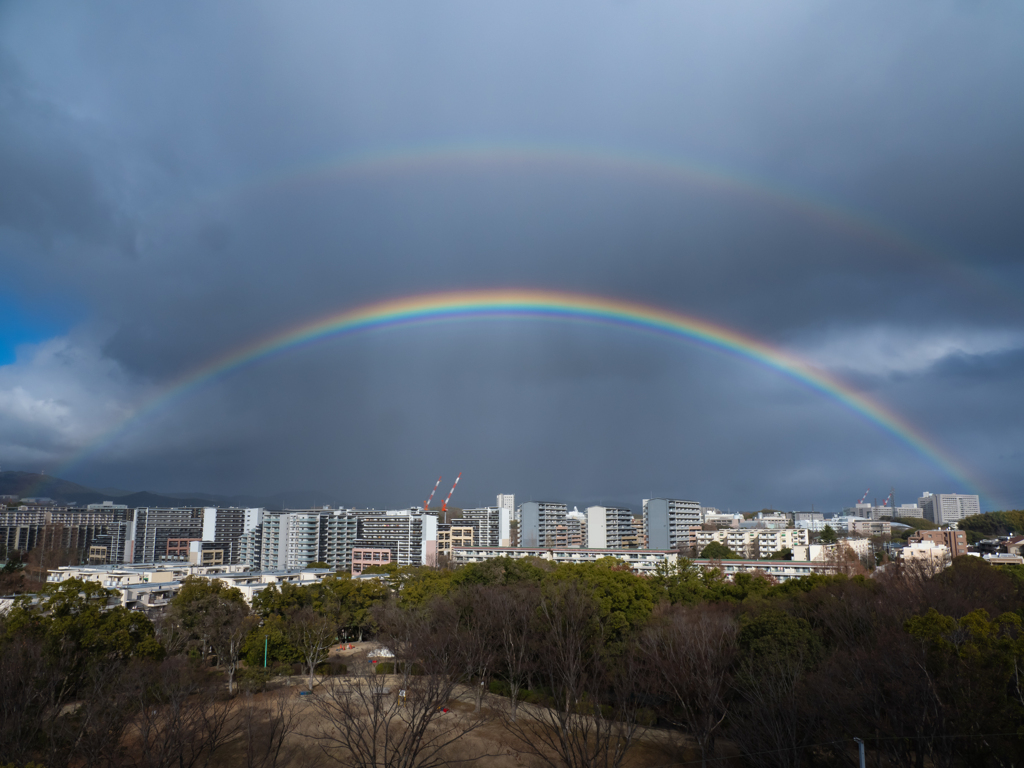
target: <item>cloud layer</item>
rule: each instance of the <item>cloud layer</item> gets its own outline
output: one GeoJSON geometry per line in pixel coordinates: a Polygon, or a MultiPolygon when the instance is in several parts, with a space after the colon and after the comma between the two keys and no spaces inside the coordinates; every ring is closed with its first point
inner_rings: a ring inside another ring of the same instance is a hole
{"type": "Polygon", "coordinates": [[[1023,11],[1014,4],[812,4],[523,4],[498,8],[458,2],[413,7],[247,4],[38,8],[6,5],[0,14],[0,265],[29,345],[0,370],[0,466],[63,468],[90,485],[235,492],[322,488],[329,502],[401,505],[417,503],[434,477],[463,471],[462,502],[485,503],[496,493],[628,504],[656,492],[733,508],[843,506],[870,485],[912,499],[924,488],[967,491],[900,441],[783,376],[702,349],[622,332],[536,322],[422,326],[331,341],[262,362],[122,424],[126,415],[201,365],[252,341],[347,307],[394,296],[473,287],[537,287],[624,297],[710,319],[804,355],[903,415],[965,466],[995,505],[1023,503],[1020,365],[1024,334],[1024,222],[1017,209],[1024,193],[1023,11]],[[712,177],[636,171],[614,162],[581,162],[579,156],[658,157],[713,171],[712,177]],[[566,156],[523,162],[500,147],[566,147],[566,156]],[[351,173],[330,173],[341,158],[402,157],[351,173]],[[483,145],[500,148],[487,158],[450,151],[483,145]],[[416,162],[443,147],[451,161],[416,162]]]}

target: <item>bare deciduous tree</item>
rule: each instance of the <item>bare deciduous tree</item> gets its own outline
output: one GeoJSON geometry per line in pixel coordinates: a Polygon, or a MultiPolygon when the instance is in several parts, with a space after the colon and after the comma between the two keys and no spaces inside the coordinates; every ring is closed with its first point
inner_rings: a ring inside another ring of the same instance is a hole
{"type": "Polygon", "coordinates": [[[245,768],[282,768],[291,764],[299,751],[290,737],[296,732],[298,722],[293,702],[284,694],[269,696],[258,701],[251,693],[242,705],[239,724],[245,748],[245,768]]]}
{"type": "Polygon", "coordinates": [[[738,670],[739,692],[745,703],[730,736],[746,753],[752,765],[776,768],[799,768],[803,763],[807,751],[819,724],[819,712],[814,705],[813,691],[802,685],[804,676],[804,660],[797,654],[790,655],[779,653],[745,658],[738,670]]]}
{"type": "Polygon", "coordinates": [[[516,738],[522,750],[531,753],[550,765],[572,768],[618,768],[634,743],[640,727],[637,719],[644,677],[638,673],[634,649],[629,648],[621,658],[611,660],[604,657],[597,607],[592,598],[574,581],[557,586],[541,599],[539,609],[536,674],[550,693],[548,705],[519,707],[526,717],[506,718],[506,727],[516,738]]]}
{"type": "Polygon", "coordinates": [[[378,612],[377,619],[382,629],[380,639],[393,653],[394,675],[377,674],[365,661],[362,669],[349,670],[357,674],[325,683],[312,703],[321,717],[320,728],[315,734],[325,755],[337,764],[359,768],[435,768],[455,762],[479,759],[485,755],[461,755],[457,761],[452,750],[465,747],[464,737],[487,722],[487,718],[446,712],[465,669],[465,660],[461,656],[449,603],[405,612],[391,605],[378,612]]]}
{"type": "Polygon", "coordinates": [[[288,622],[288,637],[292,644],[300,651],[308,669],[309,677],[308,687],[312,691],[316,667],[327,660],[330,648],[335,638],[335,624],[329,619],[318,614],[307,606],[291,613],[288,622]]]}
{"type": "MultiPolygon", "coordinates": [[[[34,756],[32,751],[43,726],[42,717],[52,699],[50,694],[53,688],[52,673],[39,645],[27,635],[16,635],[5,643],[0,656],[0,741],[3,745],[4,758],[19,763],[27,762],[34,756]]],[[[0,623],[0,633],[7,629],[0,623]]]]}
{"type": "Polygon", "coordinates": [[[234,694],[234,678],[238,667],[240,650],[245,638],[258,622],[258,618],[252,614],[246,604],[213,596],[209,600],[208,608],[201,618],[201,631],[217,657],[217,664],[227,672],[229,693],[234,694]]]}
{"type": "Polygon", "coordinates": [[[668,720],[688,731],[698,743],[703,766],[714,754],[716,733],[729,713],[731,686],[730,671],[736,654],[738,627],[732,613],[710,610],[706,607],[694,608],[675,607],[663,613],[645,633],[641,641],[641,649],[656,691],[665,703],[662,713],[668,720]]]}
{"type": "Polygon", "coordinates": [[[136,768],[204,768],[211,765],[221,746],[234,735],[230,714],[230,703],[217,696],[217,687],[208,677],[205,671],[178,657],[153,666],[148,674],[139,674],[134,693],[137,715],[126,730],[126,765],[136,768]]]}
{"type": "Polygon", "coordinates": [[[475,713],[481,712],[483,696],[497,657],[497,646],[500,630],[490,606],[493,591],[478,587],[472,587],[454,594],[452,599],[458,612],[458,634],[455,640],[459,646],[468,678],[468,682],[474,686],[475,713]]]}
{"type": "Polygon", "coordinates": [[[489,620],[496,630],[495,650],[497,663],[500,667],[509,688],[509,717],[515,722],[522,690],[525,685],[532,661],[531,644],[534,633],[533,623],[540,598],[539,591],[534,585],[518,585],[514,587],[491,588],[484,591],[485,601],[482,607],[489,615],[489,620]]]}

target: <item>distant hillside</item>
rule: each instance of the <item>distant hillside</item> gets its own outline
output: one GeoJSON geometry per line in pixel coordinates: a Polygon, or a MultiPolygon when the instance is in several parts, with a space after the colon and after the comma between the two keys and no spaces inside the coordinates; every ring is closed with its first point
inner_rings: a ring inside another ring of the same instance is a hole
{"type": "Polygon", "coordinates": [[[61,504],[73,503],[85,505],[109,500],[132,507],[141,506],[202,506],[211,504],[211,499],[198,497],[174,497],[144,492],[137,492],[119,496],[91,489],[60,478],[40,474],[17,471],[2,471],[0,475],[0,495],[14,495],[20,497],[48,497],[61,504]]]}
{"type": "Polygon", "coordinates": [[[212,506],[265,507],[269,509],[318,507],[326,505],[337,506],[339,502],[334,495],[316,491],[295,491],[268,496],[242,495],[227,496],[200,492],[174,493],[131,492],[115,489],[95,490],[54,476],[18,471],[1,471],[0,476],[0,495],[14,495],[20,497],[48,497],[61,504],[73,503],[83,505],[98,503],[107,500],[133,507],[212,506]]]}
{"type": "Polygon", "coordinates": [[[15,495],[21,497],[48,497],[58,501],[72,500],[90,503],[104,500],[94,498],[101,495],[96,491],[66,480],[41,474],[17,471],[2,471],[0,475],[0,495],[15,495]]]}

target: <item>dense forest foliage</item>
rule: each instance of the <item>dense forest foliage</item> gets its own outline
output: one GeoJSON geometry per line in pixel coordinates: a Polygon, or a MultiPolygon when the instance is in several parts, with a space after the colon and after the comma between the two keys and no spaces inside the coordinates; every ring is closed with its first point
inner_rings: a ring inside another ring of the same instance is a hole
{"type": "Polygon", "coordinates": [[[1013,511],[991,512],[970,516],[959,522],[959,528],[968,532],[972,540],[991,537],[1024,534],[1024,510],[1011,510],[1013,511]]]}
{"type": "Polygon", "coordinates": [[[872,765],[1015,766],[1024,754],[1024,569],[964,557],[931,578],[890,567],[873,577],[814,576],[779,584],[764,576],[738,575],[734,582],[685,562],[642,578],[612,558],[580,566],[503,558],[450,570],[385,566],[375,580],[332,576],[317,585],[266,589],[249,609],[238,591],[203,579],[189,579],[168,611],[155,622],[124,609],[100,585],[73,581],[47,585],[37,606],[23,595],[0,626],[0,765],[191,767],[230,764],[270,768],[289,765],[439,766],[475,757],[459,750],[475,727],[501,727],[502,740],[539,765],[624,767],[649,730],[686,733],[688,747],[675,758],[754,766],[852,765],[854,736],[865,740],[872,765]],[[298,673],[314,695],[305,721],[279,703],[253,695],[281,672],[298,673]],[[389,649],[386,664],[347,669],[327,657],[331,645],[363,638],[389,649]],[[440,717],[457,694],[473,702],[471,713],[458,720],[440,717]]]}

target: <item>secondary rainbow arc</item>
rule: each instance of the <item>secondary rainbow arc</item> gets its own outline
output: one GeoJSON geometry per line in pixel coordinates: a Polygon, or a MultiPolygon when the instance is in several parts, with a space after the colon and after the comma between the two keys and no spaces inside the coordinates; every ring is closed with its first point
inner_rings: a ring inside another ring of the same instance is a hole
{"type": "Polygon", "coordinates": [[[542,290],[473,290],[411,296],[354,307],[262,339],[235,350],[179,378],[163,392],[78,455],[70,464],[118,436],[128,425],[163,408],[205,384],[258,361],[319,340],[393,326],[492,317],[548,318],[614,325],[690,341],[746,359],[778,371],[835,400],[894,435],[969,490],[977,488],[966,470],[913,426],[887,408],[800,357],[735,330],[674,311],[611,298],[542,290]]]}
{"type": "Polygon", "coordinates": [[[499,140],[495,141],[467,141],[379,148],[341,154],[240,181],[220,191],[224,194],[276,191],[363,177],[379,178],[391,174],[487,166],[558,168],[629,174],[653,180],[691,184],[702,189],[738,194],[780,207],[836,231],[844,231],[870,243],[932,263],[942,261],[975,289],[1005,295],[1005,286],[971,268],[968,264],[937,247],[868,214],[826,199],[820,195],[775,181],[678,155],[599,145],[577,145],[499,140]]]}

